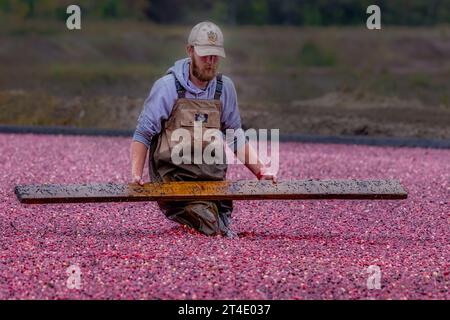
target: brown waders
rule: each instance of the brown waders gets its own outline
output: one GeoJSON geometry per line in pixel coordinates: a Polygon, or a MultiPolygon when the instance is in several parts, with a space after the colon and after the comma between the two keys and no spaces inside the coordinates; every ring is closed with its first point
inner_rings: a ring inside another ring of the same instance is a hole
{"type": "MultiPolygon", "coordinates": [[[[174,146],[180,142],[171,140],[171,134],[177,129],[182,128],[188,130],[192,137],[194,137],[194,121],[202,121],[202,130],[211,129],[221,129],[221,118],[222,106],[220,100],[222,89],[222,82],[221,75],[218,75],[215,95],[213,100],[191,99],[185,98],[185,90],[174,75],[178,95],[169,118],[162,125],[161,132],[152,139],[150,148],[149,165],[151,179],[158,182],[181,181],[210,181],[225,180],[227,168],[225,157],[222,164],[198,164],[194,164],[193,149],[191,155],[192,162],[188,164],[173,164],[171,157],[171,153],[174,146]]],[[[230,229],[231,216],[233,205],[231,200],[217,201],[202,201],[157,201],[158,205],[167,218],[184,225],[189,226],[206,235],[215,235],[220,234],[230,237],[234,236],[230,229]]],[[[194,138],[191,139],[191,146],[193,146],[194,138]]]]}

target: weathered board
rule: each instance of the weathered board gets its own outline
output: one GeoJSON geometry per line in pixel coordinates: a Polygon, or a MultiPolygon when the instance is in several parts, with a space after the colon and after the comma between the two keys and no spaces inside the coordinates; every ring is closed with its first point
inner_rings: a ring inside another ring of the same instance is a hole
{"type": "Polygon", "coordinates": [[[23,203],[43,204],[48,203],[122,202],[137,201],[176,200],[278,200],[321,199],[407,199],[407,193],[397,180],[299,180],[274,182],[267,180],[252,180],[230,181],[206,181],[155,183],[148,183],[143,186],[136,184],[116,184],[112,183],[96,184],[84,184],[62,185],[58,184],[38,185],[20,185],[15,187],[15,192],[19,200],[23,203]]]}

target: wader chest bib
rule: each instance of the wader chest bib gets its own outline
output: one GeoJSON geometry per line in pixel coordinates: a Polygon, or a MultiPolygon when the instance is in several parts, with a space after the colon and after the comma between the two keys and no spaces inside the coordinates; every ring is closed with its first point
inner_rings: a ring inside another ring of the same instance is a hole
{"type": "MultiPolygon", "coordinates": [[[[170,117],[161,124],[161,132],[152,139],[150,148],[149,165],[150,176],[153,181],[158,182],[181,181],[208,181],[225,180],[227,168],[225,152],[223,148],[223,164],[205,164],[203,160],[201,164],[194,164],[194,121],[202,121],[202,134],[208,129],[216,129],[221,130],[221,118],[222,106],[220,99],[223,84],[220,73],[217,77],[216,91],[213,100],[193,99],[185,98],[186,91],[174,76],[178,97],[174,104],[170,117]],[[174,164],[171,159],[171,153],[173,149],[181,141],[171,141],[171,136],[174,131],[180,128],[188,130],[191,135],[191,164],[174,164]]],[[[190,226],[207,235],[228,234],[233,204],[229,199],[222,201],[157,201],[158,205],[167,218],[182,224],[190,226]]],[[[202,152],[205,145],[202,143],[202,152]]]]}

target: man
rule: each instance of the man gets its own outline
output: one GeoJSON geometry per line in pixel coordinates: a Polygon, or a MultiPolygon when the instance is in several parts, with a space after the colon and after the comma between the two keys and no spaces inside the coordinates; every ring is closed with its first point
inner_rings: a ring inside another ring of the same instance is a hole
{"type": "MultiPolygon", "coordinates": [[[[168,71],[166,75],[155,82],[140,114],[131,146],[131,160],[132,182],[143,185],[143,169],[147,153],[149,149],[149,169],[151,180],[157,182],[180,181],[204,181],[225,180],[227,166],[225,162],[212,164],[185,163],[175,164],[171,155],[176,143],[172,134],[178,129],[183,128],[192,134],[196,124],[208,129],[215,128],[225,133],[226,129],[241,129],[241,122],[234,85],[230,78],[217,74],[220,57],[225,58],[222,33],[218,26],[208,21],[197,24],[191,31],[186,49],[189,57],[178,61],[168,71]]],[[[231,214],[233,207],[232,201],[158,201],[158,205],[167,218],[193,228],[206,235],[215,235],[219,234],[229,237],[235,237],[234,233],[230,230],[231,214]]],[[[245,159],[239,159],[260,179],[268,179],[276,182],[276,176],[267,170],[258,158],[254,149],[246,141],[239,143],[235,140],[231,147],[238,156],[242,154],[237,150],[244,148],[245,159]],[[250,163],[249,159],[256,159],[256,163],[250,163]]]]}

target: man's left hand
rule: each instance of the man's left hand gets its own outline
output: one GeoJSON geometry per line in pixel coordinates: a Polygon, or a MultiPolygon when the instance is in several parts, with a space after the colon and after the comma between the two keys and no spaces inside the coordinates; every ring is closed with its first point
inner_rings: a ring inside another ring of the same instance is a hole
{"type": "Polygon", "coordinates": [[[259,181],[260,180],[271,180],[275,183],[277,182],[277,178],[276,173],[271,170],[268,168],[262,167],[258,173],[256,175],[259,181]]]}

